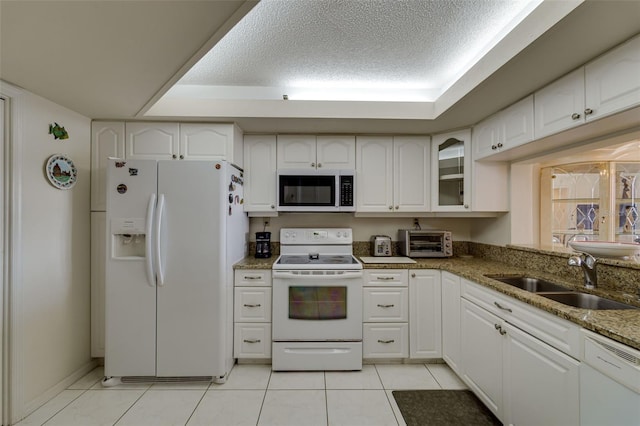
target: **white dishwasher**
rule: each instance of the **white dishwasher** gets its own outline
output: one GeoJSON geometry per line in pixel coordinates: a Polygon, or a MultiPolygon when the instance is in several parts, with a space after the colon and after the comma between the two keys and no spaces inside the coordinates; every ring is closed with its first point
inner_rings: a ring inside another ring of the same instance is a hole
{"type": "Polygon", "coordinates": [[[583,354],[580,369],[580,424],[598,426],[608,425],[623,426],[640,426],[640,352],[602,336],[583,329],[583,354]]]}

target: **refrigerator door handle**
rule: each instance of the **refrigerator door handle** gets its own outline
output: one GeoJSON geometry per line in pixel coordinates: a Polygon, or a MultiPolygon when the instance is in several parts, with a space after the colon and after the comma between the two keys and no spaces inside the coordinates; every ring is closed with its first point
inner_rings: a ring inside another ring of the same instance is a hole
{"type": "Polygon", "coordinates": [[[156,211],[156,223],[154,239],[155,253],[155,262],[157,269],[157,282],[158,286],[164,286],[164,269],[162,260],[161,245],[161,234],[163,217],[165,201],[165,194],[160,194],[158,198],[158,203],[156,211]]]}
{"type": "Polygon", "coordinates": [[[152,238],[153,222],[156,204],[156,194],[152,193],[150,198],[147,210],[145,232],[145,259],[146,257],[145,267],[148,284],[152,287],[156,287],[156,282],[153,264],[154,264],[153,257],[153,249],[152,238]]]}

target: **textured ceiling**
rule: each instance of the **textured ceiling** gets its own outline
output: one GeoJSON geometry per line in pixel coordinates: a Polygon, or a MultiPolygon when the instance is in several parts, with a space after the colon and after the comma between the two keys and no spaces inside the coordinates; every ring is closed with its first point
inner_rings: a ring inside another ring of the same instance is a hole
{"type": "MultiPolygon", "coordinates": [[[[405,89],[423,91],[424,100],[435,100],[472,61],[504,27],[509,25],[524,7],[531,7],[540,2],[504,0],[483,1],[453,0],[426,1],[422,0],[396,1],[392,0],[346,1],[342,0],[263,0],[180,80],[178,84],[221,86],[293,88],[316,86],[322,88],[376,88],[405,89]]],[[[234,97],[220,89],[216,95],[234,97]]],[[[280,89],[273,92],[279,98],[283,94],[280,89]]],[[[253,96],[261,96],[254,90],[253,96]]]]}

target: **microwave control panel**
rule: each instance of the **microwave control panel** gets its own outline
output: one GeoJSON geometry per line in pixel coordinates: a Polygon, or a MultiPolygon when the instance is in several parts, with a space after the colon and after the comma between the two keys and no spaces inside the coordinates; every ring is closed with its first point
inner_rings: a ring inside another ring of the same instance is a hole
{"type": "Polygon", "coordinates": [[[354,176],[350,175],[340,176],[340,206],[350,207],[354,206],[354,199],[353,192],[354,184],[354,176]]]}

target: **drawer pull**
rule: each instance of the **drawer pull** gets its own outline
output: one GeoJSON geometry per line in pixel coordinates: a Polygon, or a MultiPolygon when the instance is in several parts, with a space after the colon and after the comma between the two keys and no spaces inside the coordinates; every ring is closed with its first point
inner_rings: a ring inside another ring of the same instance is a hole
{"type": "Polygon", "coordinates": [[[383,308],[388,308],[393,307],[396,305],[392,304],[377,304],[377,306],[383,308]]]}
{"type": "Polygon", "coordinates": [[[500,309],[511,313],[513,312],[512,309],[508,308],[506,308],[502,306],[497,302],[494,302],[495,307],[496,306],[500,309]]]}
{"type": "Polygon", "coordinates": [[[258,280],[262,278],[259,276],[244,276],[243,278],[246,280],[258,280]]]}
{"type": "Polygon", "coordinates": [[[384,340],[378,339],[378,343],[388,344],[390,343],[394,343],[395,341],[394,339],[384,340]]]}
{"type": "Polygon", "coordinates": [[[261,307],[261,304],[245,304],[242,306],[250,308],[261,307]]]}
{"type": "Polygon", "coordinates": [[[262,341],[259,339],[244,339],[243,341],[246,343],[259,343],[262,341]]]}
{"type": "Polygon", "coordinates": [[[379,276],[375,279],[385,281],[394,280],[394,277],[384,276],[379,276]]]}

